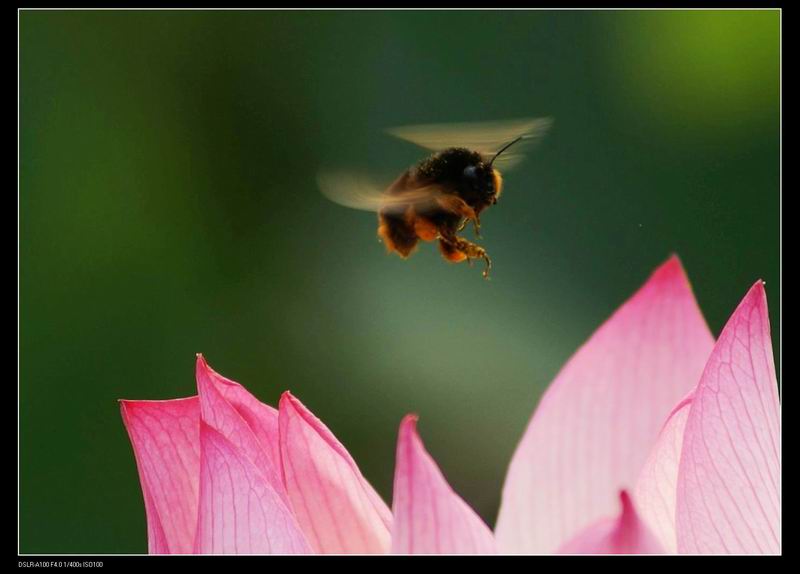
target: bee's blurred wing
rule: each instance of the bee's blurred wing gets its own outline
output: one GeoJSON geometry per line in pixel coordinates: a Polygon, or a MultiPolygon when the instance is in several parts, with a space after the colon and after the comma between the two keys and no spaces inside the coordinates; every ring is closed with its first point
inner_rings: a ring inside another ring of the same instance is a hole
{"type": "Polygon", "coordinates": [[[461,147],[480,152],[488,161],[505,145],[522,135],[523,139],[497,158],[497,164],[507,168],[516,164],[524,156],[522,147],[543,137],[554,121],[550,118],[525,118],[490,122],[443,124],[432,124],[389,128],[387,133],[433,151],[437,151],[454,147],[461,147]]]}
{"type": "Polygon", "coordinates": [[[379,211],[385,192],[367,178],[359,174],[345,173],[320,173],[317,177],[317,182],[322,194],[334,202],[347,207],[369,211],[379,211]]]}
{"type": "Polygon", "coordinates": [[[317,182],[322,194],[334,202],[351,208],[376,212],[403,212],[410,206],[421,208],[432,201],[440,192],[438,188],[430,186],[402,189],[394,189],[392,194],[387,192],[363,175],[350,173],[322,173],[317,176],[317,182]]]}

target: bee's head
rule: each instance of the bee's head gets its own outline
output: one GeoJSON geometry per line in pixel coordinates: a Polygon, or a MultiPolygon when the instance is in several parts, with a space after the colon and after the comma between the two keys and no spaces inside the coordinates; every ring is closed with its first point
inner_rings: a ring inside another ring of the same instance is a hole
{"type": "Polygon", "coordinates": [[[506,150],[518,142],[526,138],[526,135],[521,135],[506,144],[487,162],[478,153],[474,154],[480,159],[470,162],[464,167],[462,177],[463,181],[462,188],[470,198],[463,198],[478,210],[496,203],[502,191],[502,177],[499,171],[493,167],[494,161],[506,150]]]}
{"type": "Polygon", "coordinates": [[[481,162],[468,165],[463,169],[463,188],[476,200],[475,203],[489,205],[495,204],[502,190],[502,178],[498,170],[481,162]]]}
{"type": "Polygon", "coordinates": [[[487,205],[492,205],[496,203],[502,191],[503,180],[499,170],[493,167],[495,160],[509,148],[518,142],[529,137],[523,134],[501,147],[488,162],[480,161],[474,164],[466,166],[464,169],[463,177],[475,191],[479,197],[479,201],[483,202],[487,205]]]}
{"type": "Polygon", "coordinates": [[[477,212],[496,203],[502,189],[502,179],[498,170],[493,167],[491,161],[487,161],[485,156],[478,152],[464,148],[450,148],[432,156],[421,163],[418,169],[423,175],[445,185],[456,193],[477,212]]]}

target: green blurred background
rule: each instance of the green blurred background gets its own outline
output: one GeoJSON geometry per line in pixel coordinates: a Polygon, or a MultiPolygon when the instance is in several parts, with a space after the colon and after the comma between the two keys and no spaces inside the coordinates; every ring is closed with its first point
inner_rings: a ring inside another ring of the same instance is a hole
{"type": "Polygon", "coordinates": [[[385,499],[390,500],[396,430],[403,413],[418,412],[422,437],[453,486],[493,525],[506,465],[542,391],[575,349],[673,251],[680,255],[715,334],[755,279],[766,279],[776,352],[779,344],[779,128],[779,12],[608,12],[223,12],[23,11],[20,17],[20,252],[20,548],[22,552],[146,552],[144,511],[134,460],[115,402],[119,398],[169,398],[194,394],[194,353],[203,351],[212,366],[272,404],[289,388],[332,428],[385,499]],[[554,129],[522,166],[507,175],[505,196],[483,219],[484,243],[496,263],[491,282],[482,280],[479,267],[446,265],[431,244],[405,262],[385,254],[375,235],[375,216],[329,203],[316,190],[314,174],[324,168],[357,168],[390,179],[421,157],[421,150],[381,133],[384,127],[413,123],[491,120],[545,114],[556,118],[554,129]]]}

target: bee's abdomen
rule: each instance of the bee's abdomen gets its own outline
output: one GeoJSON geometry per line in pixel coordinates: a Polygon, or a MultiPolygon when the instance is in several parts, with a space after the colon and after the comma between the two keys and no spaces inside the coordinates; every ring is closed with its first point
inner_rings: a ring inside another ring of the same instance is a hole
{"type": "Polygon", "coordinates": [[[389,214],[379,213],[379,221],[378,234],[384,242],[389,252],[395,251],[404,258],[409,256],[416,246],[418,242],[418,238],[414,226],[409,223],[404,215],[400,214],[389,214]]]}

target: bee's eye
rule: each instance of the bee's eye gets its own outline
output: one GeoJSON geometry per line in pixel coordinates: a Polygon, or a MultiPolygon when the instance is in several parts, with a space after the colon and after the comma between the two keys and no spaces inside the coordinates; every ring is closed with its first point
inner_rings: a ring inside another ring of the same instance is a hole
{"type": "Polygon", "coordinates": [[[471,179],[476,179],[477,175],[477,171],[476,166],[469,166],[465,168],[463,173],[466,178],[471,179]]]}

